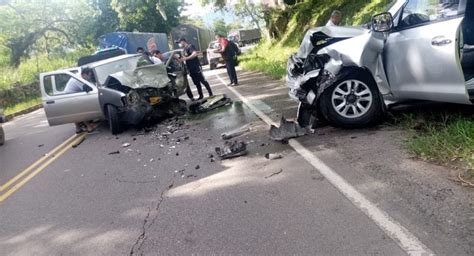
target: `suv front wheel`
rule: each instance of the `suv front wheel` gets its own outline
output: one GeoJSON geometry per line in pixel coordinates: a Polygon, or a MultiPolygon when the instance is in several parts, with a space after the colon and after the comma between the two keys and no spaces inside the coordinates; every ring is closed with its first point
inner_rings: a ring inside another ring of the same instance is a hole
{"type": "Polygon", "coordinates": [[[344,128],[360,128],[373,125],[380,121],[383,114],[383,108],[380,95],[377,87],[374,81],[367,76],[364,72],[353,73],[338,81],[333,85],[325,90],[321,96],[319,103],[320,108],[323,115],[331,125],[344,128]]]}

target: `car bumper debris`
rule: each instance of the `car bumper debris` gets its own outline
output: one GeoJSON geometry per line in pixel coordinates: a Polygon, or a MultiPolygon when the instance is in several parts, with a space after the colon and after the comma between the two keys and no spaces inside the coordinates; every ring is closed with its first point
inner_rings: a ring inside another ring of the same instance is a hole
{"type": "Polygon", "coordinates": [[[236,141],[230,142],[232,141],[226,141],[223,147],[216,147],[215,150],[217,155],[222,159],[226,159],[233,158],[245,155],[248,153],[247,150],[246,143],[241,141],[236,141]]]}
{"type": "Polygon", "coordinates": [[[205,98],[201,100],[198,100],[194,102],[189,105],[189,111],[194,114],[208,112],[217,108],[225,106],[232,103],[232,100],[229,98],[224,94],[219,94],[221,95],[216,95],[205,98]]]}
{"type": "Polygon", "coordinates": [[[286,141],[292,138],[300,137],[306,135],[307,135],[307,129],[299,126],[299,124],[293,121],[289,121],[282,117],[279,128],[273,125],[272,125],[270,129],[270,137],[272,140],[279,141],[286,141]]]}

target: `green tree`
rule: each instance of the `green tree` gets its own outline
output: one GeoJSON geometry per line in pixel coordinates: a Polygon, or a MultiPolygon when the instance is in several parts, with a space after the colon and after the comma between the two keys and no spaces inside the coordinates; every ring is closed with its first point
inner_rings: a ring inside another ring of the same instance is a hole
{"type": "Polygon", "coordinates": [[[111,3],[112,8],[117,12],[120,23],[120,28],[129,31],[158,32],[168,33],[174,27],[180,24],[180,14],[184,9],[185,5],[184,0],[112,0],[111,3]]]}
{"type": "Polygon", "coordinates": [[[118,30],[120,25],[120,21],[118,17],[118,13],[113,9],[111,4],[113,0],[89,0],[90,6],[95,10],[97,14],[94,18],[92,27],[87,30],[91,34],[94,40],[107,33],[112,32],[118,30]]]}
{"type": "Polygon", "coordinates": [[[10,64],[14,66],[18,66],[22,57],[27,57],[35,44],[42,40],[46,42],[44,45],[47,49],[55,47],[73,46],[84,41],[78,37],[83,26],[88,23],[89,17],[94,16],[93,10],[87,4],[84,0],[74,1],[60,0],[48,1],[8,0],[2,0],[0,7],[0,29],[2,36],[2,42],[10,51],[10,64]],[[47,44],[53,42],[55,45],[47,44]]]}
{"type": "Polygon", "coordinates": [[[213,28],[216,33],[219,34],[226,36],[230,30],[230,26],[226,24],[226,22],[222,18],[220,19],[216,19],[213,23],[213,28]]]}
{"type": "Polygon", "coordinates": [[[227,2],[226,0],[199,0],[199,2],[202,6],[211,5],[218,9],[222,9],[226,6],[227,2]]]}
{"type": "Polygon", "coordinates": [[[261,5],[245,0],[238,0],[238,1],[234,6],[234,8],[236,15],[242,18],[249,18],[256,27],[260,30],[261,30],[261,23],[264,22],[264,18],[263,9],[261,5]]]}

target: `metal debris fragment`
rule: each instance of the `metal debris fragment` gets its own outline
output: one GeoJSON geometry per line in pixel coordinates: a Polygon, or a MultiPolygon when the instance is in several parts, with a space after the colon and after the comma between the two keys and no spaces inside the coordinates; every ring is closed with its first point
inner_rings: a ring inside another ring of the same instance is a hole
{"type": "Polygon", "coordinates": [[[236,141],[232,142],[230,141],[226,141],[223,147],[216,147],[215,150],[218,156],[222,159],[227,159],[242,156],[247,154],[246,143],[244,142],[240,142],[236,141]]]}
{"type": "Polygon", "coordinates": [[[221,135],[222,139],[227,140],[236,137],[240,136],[250,131],[250,124],[248,124],[243,126],[228,132],[222,133],[221,135]]]}
{"type": "Polygon", "coordinates": [[[284,157],[280,154],[266,153],[265,155],[265,159],[266,158],[270,160],[280,159],[284,157]]]}
{"type": "Polygon", "coordinates": [[[85,137],[82,137],[79,141],[72,145],[72,148],[76,148],[85,141],[85,137]]]}
{"type": "Polygon", "coordinates": [[[297,123],[293,121],[289,121],[282,117],[279,128],[273,125],[272,124],[270,131],[270,137],[272,140],[279,141],[286,141],[289,139],[303,136],[307,134],[307,130],[305,128],[301,127],[297,123]]]}
{"type": "Polygon", "coordinates": [[[270,175],[263,178],[267,179],[280,174],[283,172],[283,169],[280,169],[280,171],[273,173],[270,175]]]}
{"type": "Polygon", "coordinates": [[[205,98],[201,100],[198,100],[190,104],[189,107],[190,112],[194,114],[200,113],[204,113],[215,109],[226,105],[232,103],[232,100],[229,98],[224,94],[219,94],[221,95],[216,95],[205,98]]]}

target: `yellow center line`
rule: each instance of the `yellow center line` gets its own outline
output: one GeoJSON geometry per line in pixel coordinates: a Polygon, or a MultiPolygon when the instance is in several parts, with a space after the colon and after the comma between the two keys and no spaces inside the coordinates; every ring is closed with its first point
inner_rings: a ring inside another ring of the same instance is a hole
{"type": "Polygon", "coordinates": [[[7,191],[4,194],[0,195],[0,203],[4,201],[15,192],[24,185],[35,176],[42,171],[54,161],[57,159],[67,151],[75,144],[81,142],[79,141],[83,140],[86,135],[87,134],[80,134],[82,135],[78,135],[72,136],[73,140],[67,140],[70,142],[65,146],[63,147],[49,159],[22,180],[16,184],[7,191]]]}
{"type": "Polygon", "coordinates": [[[9,187],[18,180],[24,176],[32,170],[38,165],[55,154],[58,151],[66,145],[70,144],[69,143],[80,135],[75,134],[69,138],[64,142],[46,154],[31,165],[23,171],[11,179],[6,183],[0,187],[0,193],[9,187]]]}

